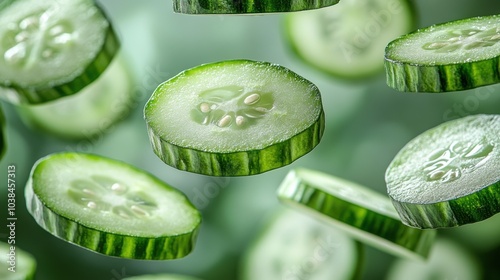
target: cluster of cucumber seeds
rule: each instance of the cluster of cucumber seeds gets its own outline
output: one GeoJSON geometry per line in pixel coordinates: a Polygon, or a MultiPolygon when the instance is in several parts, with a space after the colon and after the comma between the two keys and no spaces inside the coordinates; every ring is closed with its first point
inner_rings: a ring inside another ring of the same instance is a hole
{"type": "Polygon", "coordinates": [[[202,101],[197,108],[192,110],[191,114],[194,121],[204,125],[215,125],[222,128],[225,127],[242,128],[255,122],[260,118],[273,109],[274,103],[274,98],[271,92],[261,92],[257,90],[246,92],[244,88],[239,86],[228,86],[226,87],[210,89],[202,92],[199,96],[202,101]]]}

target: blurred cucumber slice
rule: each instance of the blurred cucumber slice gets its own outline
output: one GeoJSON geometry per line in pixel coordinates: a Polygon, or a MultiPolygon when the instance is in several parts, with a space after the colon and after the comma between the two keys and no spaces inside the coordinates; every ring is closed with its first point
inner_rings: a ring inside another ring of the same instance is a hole
{"type": "Polygon", "coordinates": [[[248,250],[244,258],[242,279],[247,280],[303,279],[315,280],[332,279],[353,279],[357,276],[361,266],[362,252],[362,245],[334,227],[325,224],[303,214],[287,209],[280,209],[273,217],[248,250]]]}
{"type": "Polygon", "coordinates": [[[476,280],[483,279],[481,276],[481,270],[478,262],[472,254],[464,249],[460,244],[448,239],[441,238],[436,240],[427,262],[422,262],[400,259],[396,260],[392,265],[388,273],[387,280],[397,280],[404,279],[409,280],[432,279],[459,279],[476,280]]]}
{"type": "Polygon", "coordinates": [[[43,104],[35,105],[21,105],[17,108],[24,122],[29,125],[63,138],[78,139],[91,138],[103,133],[116,122],[125,118],[134,105],[133,102],[132,79],[128,69],[128,65],[123,55],[117,55],[101,76],[91,84],[86,87],[78,93],[67,97],[43,104]]]}
{"type": "Polygon", "coordinates": [[[35,258],[29,253],[21,249],[15,244],[9,244],[4,242],[0,242],[0,279],[5,280],[30,280],[34,279],[37,265],[35,258]]]}

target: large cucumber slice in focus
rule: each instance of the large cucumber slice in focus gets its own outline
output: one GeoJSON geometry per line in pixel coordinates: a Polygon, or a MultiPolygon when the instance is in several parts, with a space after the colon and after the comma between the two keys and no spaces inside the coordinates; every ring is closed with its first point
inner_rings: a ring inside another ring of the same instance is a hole
{"type": "Polygon", "coordinates": [[[387,84],[391,87],[400,91],[413,92],[441,92],[465,90],[500,82],[500,15],[494,15],[464,19],[436,25],[421,29],[397,39],[388,44],[386,49],[385,60],[387,84]]]}
{"type": "Polygon", "coordinates": [[[15,103],[29,103],[33,104],[45,102],[76,93],[97,78],[106,68],[119,48],[119,43],[111,26],[103,12],[98,8],[92,0],[19,0],[0,10],[0,55],[0,86],[8,89],[0,92],[1,97],[15,103]]]}
{"type": "Polygon", "coordinates": [[[32,255],[25,251],[20,248],[15,243],[9,244],[4,242],[0,242],[0,279],[5,280],[31,280],[35,278],[36,268],[37,264],[35,259],[32,255]]]}
{"type": "Polygon", "coordinates": [[[412,4],[407,0],[351,0],[341,2],[337,5],[331,7],[299,13],[290,13],[286,15],[285,28],[286,37],[293,51],[308,64],[334,76],[350,79],[363,78],[383,71],[384,63],[382,59],[386,45],[392,40],[413,30],[415,23],[415,18],[412,4]]]}
{"type": "Polygon", "coordinates": [[[244,258],[242,280],[272,280],[279,279],[340,280],[355,279],[361,269],[362,251],[362,245],[334,227],[327,225],[294,210],[280,209],[247,252],[244,258]]]}
{"type": "Polygon", "coordinates": [[[406,226],[401,221],[389,198],[370,189],[330,175],[315,171],[301,168],[290,171],[278,189],[278,197],[284,203],[290,206],[309,213],[327,223],[331,223],[350,234],[357,239],[387,252],[400,256],[416,259],[422,259],[428,256],[436,234],[436,230],[422,230],[406,226]]]}
{"type": "Polygon", "coordinates": [[[194,246],[201,218],[200,214],[183,194],[154,177],[125,163],[94,155],[74,153],[60,153],[47,156],[37,161],[32,170],[25,192],[28,211],[40,226],[52,234],[62,239],[101,254],[125,258],[144,259],[172,259],[184,257],[191,252],[194,246]]]}
{"type": "Polygon", "coordinates": [[[233,60],[202,65],[185,71],[160,85],[155,91],[146,105],[144,112],[150,138],[154,151],[165,163],[181,170],[216,176],[240,176],[260,173],[287,165],[309,152],[319,143],[324,131],[324,114],[319,90],[315,85],[284,67],[269,63],[246,60],[233,60]]]}
{"type": "Polygon", "coordinates": [[[333,5],[338,3],[340,0],[317,0],[313,1],[307,0],[242,0],[238,1],[230,0],[173,0],[173,8],[175,12],[189,14],[238,14],[261,13],[289,12],[316,9],[333,5]]]}
{"type": "Polygon", "coordinates": [[[420,228],[428,228],[451,227],[480,221],[492,216],[500,211],[500,115],[474,115],[446,122],[423,133],[412,140],[400,150],[388,167],[386,173],[387,191],[403,222],[408,225],[420,228]]]}

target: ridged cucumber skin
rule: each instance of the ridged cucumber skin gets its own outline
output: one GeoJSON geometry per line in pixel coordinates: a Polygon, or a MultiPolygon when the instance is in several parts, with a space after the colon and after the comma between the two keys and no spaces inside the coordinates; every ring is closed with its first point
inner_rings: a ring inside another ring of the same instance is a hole
{"type": "MultiPolygon", "coordinates": [[[[105,226],[101,227],[90,227],[85,225],[84,221],[79,221],[78,217],[68,217],[59,214],[38,196],[34,191],[34,182],[47,179],[35,169],[47,164],[47,159],[53,158],[73,169],[80,168],[75,164],[81,164],[76,157],[82,157],[86,160],[99,161],[108,161],[112,165],[121,165],[124,172],[145,172],[137,168],[119,161],[104,158],[100,156],[89,154],[67,152],[67,153],[52,154],[41,159],[36,162],[27,181],[24,193],[26,201],[26,206],[28,211],[41,228],[65,241],[104,255],[129,259],[160,260],[178,259],[188,255],[195,247],[201,221],[201,215],[183,193],[173,188],[170,189],[185,198],[184,203],[189,204],[189,208],[197,211],[193,226],[181,234],[160,236],[153,233],[141,236],[130,234],[114,232],[105,226]]],[[[153,176],[146,173],[145,175],[156,184],[167,187],[165,183],[153,176]]]]}
{"type": "MultiPolygon", "coordinates": [[[[412,257],[421,258],[427,258],[434,242],[436,234],[436,230],[423,230],[406,226],[399,220],[344,200],[333,195],[325,192],[306,182],[302,181],[300,177],[296,177],[292,179],[297,183],[290,183],[282,184],[278,190],[278,198],[285,204],[299,205],[325,216],[341,222],[365,232],[369,233],[391,242],[403,248],[407,249],[412,257]]],[[[378,245],[366,240],[358,239],[363,242],[373,245],[378,245]]],[[[287,176],[296,176],[293,171],[287,176]]]]}
{"type": "Polygon", "coordinates": [[[123,280],[200,280],[199,278],[195,278],[190,276],[181,275],[173,274],[149,274],[147,275],[142,275],[130,277],[123,278],[123,280]]]}
{"type": "Polygon", "coordinates": [[[478,222],[488,218],[500,212],[500,182],[486,187],[479,191],[453,200],[429,204],[416,204],[400,202],[391,197],[393,204],[398,212],[403,223],[412,227],[426,229],[456,227],[466,224],[478,222]]]}
{"type": "Polygon", "coordinates": [[[273,144],[261,150],[252,150],[227,153],[222,153],[218,152],[214,153],[179,146],[172,144],[158,136],[151,127],[147,124],[149,138],[154,152],[158,157],[168,165],[178,169],[190,172],[213,176],[245,176],[258,174],[288,165],[309,152],[318,145],[324,132],[325,124],[325,119],[324,112],[322,109],[317,120],[308,128],[290,138],[285,141],[273,144]]]}
{"type": "Polygon", "coordinates": [[[494,15],[492,16],[470,18],[438,24],[424,28],[419,29],[411,33],[402,36],[394,40],[388,44],[385,51],[384,64],[386,72],[386,82],[388,86],[402,92],[425,92],[434,93],[466,90],[498,83],[500,82],[500,52],[496,56],[481,60],[442,64],[437,63],[429,64],[423,64],[398,61],[390,57],[391,48],[395,45],[405,40],[413,40],[410,36],[443,26],[448,26],[452,28],[453,24],[462,22],[486,19],[494,22],[500,20],[500,15],[494,15]]]}
{"type": "MultiPolygon", "coordinates": [[[[82,224],[76,219],[68,218],[58,214],[46,205],[34,192],[32,175],[30,175],[25,188],[25,192],[26,204],[28,211],[39,225],[48,232],[63,240],[100,254],[115,257],[131,259],[154,260],[165,260],[181,258],[187,256],[195,247],[199,229],[199,223],[190,231],[183,234],[164,236],[144,237],[114,233],[106,229],[96,229],[88,227],[82,224]]],[[[201,215],[197,221],[201,222],[201,215]]]]}
{"type": "Polygon", "coordinates": [[[500,55],[494,58],[486,60],[459,64],[441,65],[431,66],[401,63],[386,57],[384,62],[386,73],[386,81],[388,86],[402,92],[423,92],[434,93],[466,90],[498,83],[500,82],[500,55]]]}
{"type": "Polygon", "coordinates": [[[288,12],[307,10],[316,9],[333,5],[339,3],[339,0],[241,0],[173,0],[173,9],[175,13],[196,14],[235,14],[258,13],[265,13],[288,12]]]}
{"type": "Polygon", "coordinates": [[[17,103],[30,104],[38,104],[51,101],[69,95],[75,94],[98,78],[111,62],[120,49],[120,42],[116,34],[111,26],[109,26],[103,46],[92,62],[85,68],[81,74],[72,80],[62,84],[26,87],[15,84],[1,85],[9,89],[18,96],[17,103]]]}

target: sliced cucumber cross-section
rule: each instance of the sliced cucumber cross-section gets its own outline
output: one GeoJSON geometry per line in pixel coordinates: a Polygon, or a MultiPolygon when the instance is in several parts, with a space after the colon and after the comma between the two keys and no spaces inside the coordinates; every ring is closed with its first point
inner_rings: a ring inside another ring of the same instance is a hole
{"type": "Polygon", "coordinates": [[[325,222],[330,223],[344,230],[360,241],[366,243],[390,253],[400,256],[416,259],[426,258],[431,248],[436,234],[436,230],[422,230],[406,226],[401,221],[389,198],[368,188],[321,172],[301,168],[290,171],[278,189],[278,198],[287,205],[309,213],[325,222]]]}
{"type": "Polygon", "coordinates": [[[0,242],[0,279],[5,280],[31,280],[35,279],[36,270],[37,264],[36,260],[34,256],[22,249],[14,243],[10,244],[4,242],[0,242]]]}
{"type": "Polygon", "coordinates": [[[473,115],[444,123],[429,130],[419,135],[402,148],[389,165],[386,172],[387,191],[404,223],[413,227],[424,228],[454,227],[483,220],[500,212],[500,115],[473,115]]]}
{"type": "Polygon", "coordinates": [[[34,105],[24,104],[16,107],[24,122],[28,125],[63,138],[74,139],[82,139],[95,137],[104,134],[108,128],[115,124],[126,117],[128,112],[136,105],[133,102],[135,97],[132,88],[131,76],[123,54],[118,54],[109,65],[99,78],[76,94],[47,103],[34,105]]]}
{"type": "Polygon", "coordinates": [[[431,26],[403,36],[389,43],[386,49],[385,60],[387,85],[400,91],[415,92],[443,92],[464,90],[500,82],[500,15],[494,15],[464,19],[431,26]]]}
{"type": "Polygon", "coordinates": [[[0,41],[0,86],[10,89],[9,91],[0,91],[1,97],[12,102],[37,104],[53,100],[63,96],[74,94],[97,78],[110,62],[119,47],[119,42],[112,28],[105,15],[92,0],[49,0],[45,1],[27,0],[20,0],[14,2],[0,11],[0,41]],[[6,96],[5,92],[11,93],[6,96]]]}
{"type": "Polygon", "coordinates": [[[292,50],[307,63],[316,68],[334,76],[351,79],[363,78],[383,71],[384,63],[382,59],[386,45],[392,40],[414,29],[415,19],[412,3],[406,0],[351,0],[341,2],[337,5],[313,11],[286,14],[285,20],[285,34],[292,50]]]}
{"type": "Polygon", "coordinates": [[[95,252],[111,256],[139,259],[172,259],[184,257],[192,251],[201,219],[200,214],[183,194],[152,176],[125,163],[94,155],[74,153],[59,153],[44,157],[35,163],[28,181],[25,192],[28,210],[40,226],[57,237],[95,252]]]}
{"type": "Polygon", "coordinates": [[[320,280],[327,279],[334,280],[356,279],[359,274],[363,257],[363,249],[362,244],[354,240],[338,229],[292,209],[280,209],[275,214],[247,252],[243,260],[242,279],[249,280],[299,279],[320,280]]]}
{"type": "Polygon", "coordinates": [[[261,13],[289,12],[316,9],[337,4],[340,0],[317,0],[313,1],[309,0],[242,0],[238,1],[230,0],[173,0],[173,8],[175,12],[189,14],[238,14],[261,13]]]}
{"type": "Polygon", "coordinates": [[[319,90],[315,85],[282,66],[268,63],[245,60],[234,60],[202,65],[185,71],[160,85],[155,91],[146,105],[144,112],[150,139],[155,153],[167,164],[181,170],[216,176],[240,176],[260,173],[287,165],[309,152],[319,143],[324,131],[324,114],[319,90]]]}

